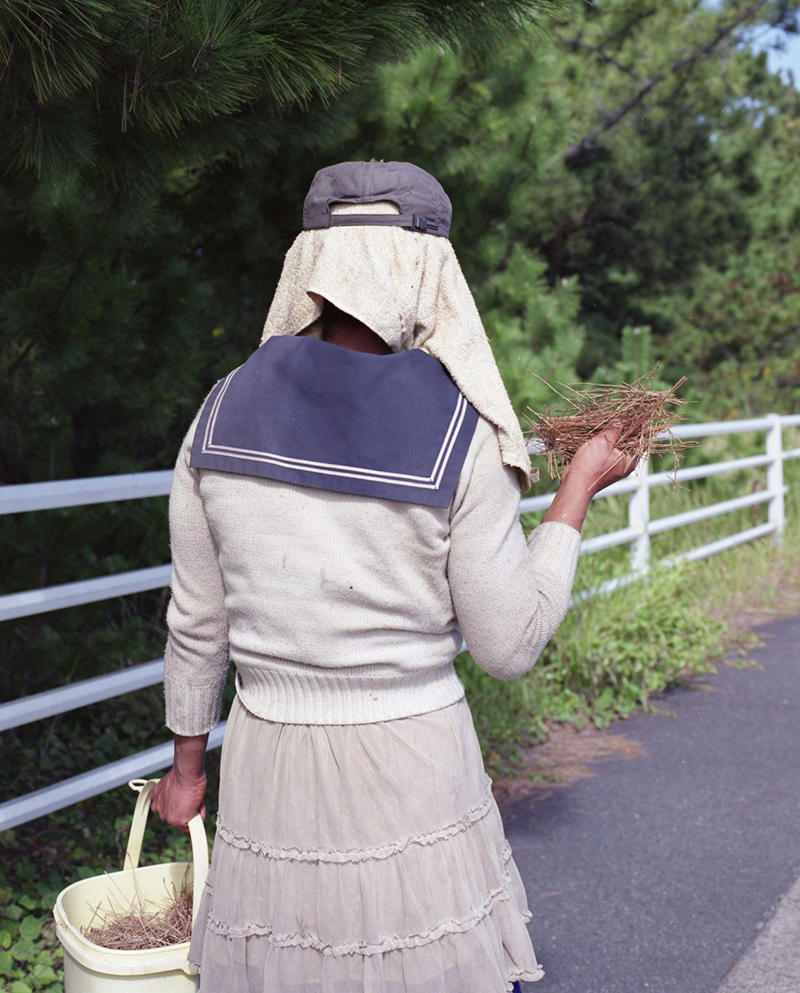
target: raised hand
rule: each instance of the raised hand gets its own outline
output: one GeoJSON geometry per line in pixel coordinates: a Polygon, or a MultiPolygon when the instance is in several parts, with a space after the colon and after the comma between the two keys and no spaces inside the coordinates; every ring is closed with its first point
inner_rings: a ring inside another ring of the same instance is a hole
{"type": "Polygon", "coordinates": [[[591,495],[595,495],[604,488],[628,476],[635,468],[638,460],[636,456],[625,454],[613,446],[620,436],[620,428],[615,426],[608,428],[583,444],[574,456],[570,465],[562,475],[562,485],[569,475],[571,482],[579,480],[585,484],[591,495]]]}
{"type": "Polygon", "coordinates": [[[554,521],[567,524],[580,532],[591,499],[603,488],[629,475],[637,465],[637,458],[623,453],[614,447],[620,433],[619,427],[610,427],[585,443],[577,451],[570,465],[562,474],[560,487],[551,506],[543,518],[543,522],[554,521]]]}

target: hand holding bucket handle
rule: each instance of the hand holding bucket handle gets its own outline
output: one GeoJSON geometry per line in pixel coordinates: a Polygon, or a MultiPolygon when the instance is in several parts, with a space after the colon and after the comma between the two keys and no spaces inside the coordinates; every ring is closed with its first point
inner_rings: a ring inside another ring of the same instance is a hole
{"type": "MultiPolygon", "coordinates": [[[[150,795],[159,779],[131,780],[128,786],[139,794],[134,811],[128,842],[123,864],[123,869],[134,869],[138,867],[142,847],[144,832],[150,807],[150,795]]],[[[208,874],[209,860],[207,837],[203,820],[198,812],[188,823],[192,852],[194,880],[193,885],[192,922],[194,925],[199,907],[200,899],[208,874]]]]}

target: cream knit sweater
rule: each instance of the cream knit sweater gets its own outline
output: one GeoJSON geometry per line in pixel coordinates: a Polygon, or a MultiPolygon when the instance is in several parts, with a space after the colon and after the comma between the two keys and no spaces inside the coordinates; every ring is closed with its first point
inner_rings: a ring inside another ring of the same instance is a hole
{"type": "Polygon", "coordinates": [[[518,517],[519,487],[514,470],[502,464],[497,429],[480,417],[450,507],[439,508],[333,492],[268,479],[189,467],[189,453],[197,419],[190,429],[178,458],[169,500],[172,572],[165,668],[166,723],[181,736],[202,734],[217,724],[230,656],[235,661],[237,691],[245,707],[257,716],[283,723],[350,724],[383,721],[440,709],[458,700],[465,690],[452,665],[464,637],[476,663],[498,679],[514,679],[528,671],[566,614],[580,545],[580,533],[562,522],[541,523],[526,540],[518,517]]]}

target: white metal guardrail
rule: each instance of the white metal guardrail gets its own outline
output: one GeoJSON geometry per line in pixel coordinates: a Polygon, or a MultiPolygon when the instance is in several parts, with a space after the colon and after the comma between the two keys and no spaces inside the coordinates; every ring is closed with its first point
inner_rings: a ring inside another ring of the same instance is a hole
{"type": "MultiPolygon", "coordinates": [[[[781,429],[800,426],[800,415],[769,414],[757,419],[682,425],[673,432],[684,440],[736,433],[765,432],[765,454],[680,469],[675,473],[651,473],[645,461],[633,475],[601,491],[596,500],[618,494],[628,494],[628,527],[582,541],[581,554],[589,554],[627,543],[630,547],[631,571],[594,589],[574,594],[573,604],[589,596],[601,595],[646,575],[650,565],[650,536],[734,511],[767,503],[767,522],[682,553],[671,561],[701,559],[772,533],[779,540],[784,527],[784,461],[800,457],[800,448],[784,449],[781,429]],[[763,465],[767,467],[765,490],[654,520],[650,518],[650,489],[677,481],[682,482],[763,465]]],[[[8,829],[168,766],[172,756],[172,742],[167,742],[0,804],[0,830],[8,829]]],[[[0,487],[0,515],[168,495],[173,472],[165,471],[0,487]]],[[[157,659],[104,675],[37,694],[0,705],[0,732],[160,683],[163,678],[163,659],[157,659]]],[[[0,621],[13,619],[168,586],[169,564],[114,575],[0,596],[0,621]]],[[[548,509],[554,493],[521,500],[520,514],[548,509]]],[[[209,747],[219,747],[224,736],[225,722],[210,732],[209,747]]]]}

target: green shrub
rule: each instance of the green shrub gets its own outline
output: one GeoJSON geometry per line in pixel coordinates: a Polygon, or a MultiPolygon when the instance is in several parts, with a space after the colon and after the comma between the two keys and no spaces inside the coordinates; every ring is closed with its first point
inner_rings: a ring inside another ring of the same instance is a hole
{"type": "Polygon", "coordinates": [[[24,880],[24,892],[16,895],[5,874],[0,871],[0,985],[4,993],[31,993],[41,990],[51,993],[62,993],[62,952],[55,938],[55,931],[50,912],[59,891],[61,880],[57,873],[51,871],[38,880],[34,880],[34,867],[29,861],[17,866],[16,876],[24,880]]]}
{"type": "Polygon", "coordinates": [[[700,581],[696,566],[682,562],[672,568],[657,568],[646,579],[623,588],[608,597],[589,600],[573,610],[544,652],[538,678],[552,679],[583,700],[596,724],[606,723],[615,715],[625,716],[637,707],[647,708],[649,695],[676,683],[683,673],[713,671],[713,658],[717,657],[727,625],[707,611],[704,599],[699,596],[700,581]]]}
{"type": "MultiPolygon", "coordinates": [[[[458,659],[458,669],[465,686],[490,774],[500,775],[513,769],[521,745],[547,737],[547,721],[591,721],[599,727],[638,708],[648,709],[650,695],[680,682],[687,674],[713,671],[724,646],[728,623],[708,610],[708,595],[702,595],[704,564],[681,563],[673,568],[657,568],[647,577],[607,596],[590,599],[572,609],[530,672],[518,680],[502,682],[484,672],[466,655],[458,659]]],[[[609,570],[598,566],[594,571],[599,582],[609,570]]]]}

